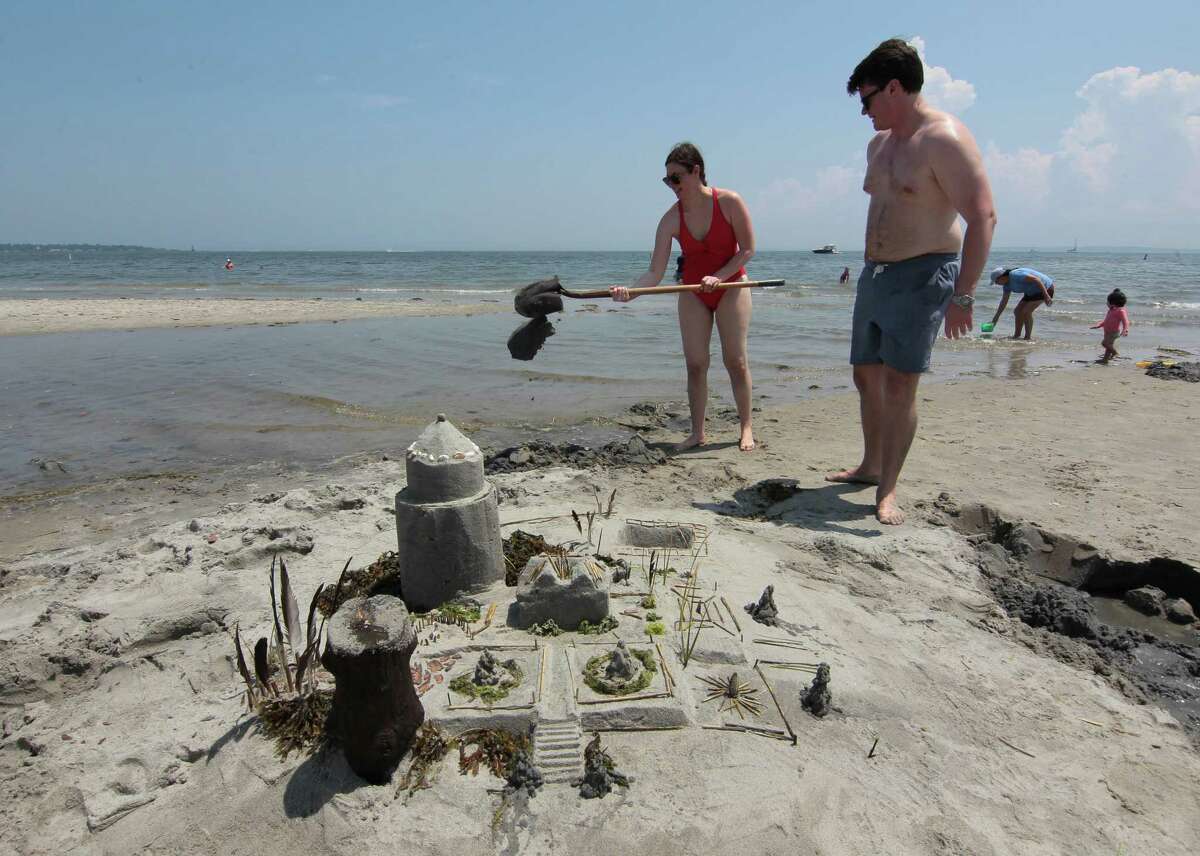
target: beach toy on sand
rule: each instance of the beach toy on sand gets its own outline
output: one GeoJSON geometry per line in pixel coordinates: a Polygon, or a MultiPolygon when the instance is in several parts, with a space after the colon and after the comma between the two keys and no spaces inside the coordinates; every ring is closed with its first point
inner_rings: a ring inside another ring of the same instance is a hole
{"type": "Polygon", "coordinates": [[[1137,368],[1142,369],[1148,368],[1157,363],[1165,367],[1171,367],[1175,365],[1175,360],[1163,359],[1161,360],[1144,360],[1138,361],[1135,365],[1137,368]]]}
{"type": "Polygon", "coordinates": [[[986,322],[982,323],[980,329],[982,333],[987,334],[994,332],[995,324],[990,322],[986,322]]]}

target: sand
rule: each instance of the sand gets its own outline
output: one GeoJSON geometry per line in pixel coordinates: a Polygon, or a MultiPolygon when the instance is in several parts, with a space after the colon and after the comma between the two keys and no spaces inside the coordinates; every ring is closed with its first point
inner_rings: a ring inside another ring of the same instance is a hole
{"type": "Polygon", "coordinates": [[[0,336],[105,330],[131,330],[170,327],[195,327],[293,323],[404,316],[456,316],[512,312],[507,300],[494,303],[446,304],[429,301],[385,301],[214,298],[210,299],[127,299],[81,299],[7,300],[0,302],[0,336]]]}
{"type": "MultiPolygon", "coordinates": [[[[408,798],[359,782],[338,758],[278,760],[246,712],[230,657],[232,627],[253,638],[268,628],[266,581],[271,555],[282,550],[302,602],[352,555],[361,567],[395,544],[392,498],[403,482],[403,461],[357,458],[311,475],[261,468],[219,480],[118,482],[67,496],[11,503],[4,510],[0,588],[0,700],[6,725],[0,752],[0,851],[22,853],[429,853],[718,853],[925,854],[1194,853],[1200,846],[1200,756],[1178,721],[1155,705],[1136,704],[1100,675],[1047,656],[990,598],[972,541],[945,523],[939,504],[977,502],[1132,560],[1164,555],[1200,565],[1194,522],[1199,508],[1194,463],[1200,456],[1195,385],[1148,378],[1127,364],[1061,370],[1020,381],[962,381],[924,387],[921,424],[901,488],[909,524],[882,528],[871,515],[871,489],[824,485],[820,474],[857,461],[857,401],[841,395],[757,413],[760,450],[740,454],[734,424],[712,424],[713,445],[651,469],[542,469],[498,475],[502,524],[594,507],[594,494],[617,491],[614,520],[602,523],[609,543],[624,517],[681,520],[709,525],[711,553],[702,570],[735,605],[752,601],[771,583],[781,616],[832,668],[833,713],[821,720],[793,714],[798,744],[693,727],[678,731],[604,734],[605,745],[634,784],[601,800],[583,801],[566,785],[550,785],[492,832],[496,779],[460,777],[448,761],[432,788],[408,798]],[[736,491],[771,476],[796,478],[805,489],[789,512],[773,522],[727,514],[736,491]]],[[[578,537],[570,517],[522,527],[559,542],[578,537]]]]}

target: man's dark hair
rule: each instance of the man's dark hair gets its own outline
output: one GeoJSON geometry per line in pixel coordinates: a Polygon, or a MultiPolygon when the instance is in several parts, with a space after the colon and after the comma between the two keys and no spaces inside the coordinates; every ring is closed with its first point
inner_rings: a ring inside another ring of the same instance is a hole
{"type": "Polygon", "coordinates": [[[868,84],[882,89],[893,79],[897,80],[906,93],[913,94],[920,92],[924,83],[923,64],[915,49],[904,40],[896,38],[882,42],[856,66],[847,83],[847,93],[856,95],[861,87],[868,84]]]}
{"type": "Polygon", "coordinates": [[[702,184],[707,185],[703,156],[697,146],[690,142],[682,142],[673,147],[666,159],[665,164],[675,163],[686,168],[690,171],[698,166],[702,184]]]}
{"type": "Polygon", "coordinates": [[[1108,296],[1107,301],[1109,305],[1121,308],[1125,307],[1127,302],[1127,297],[1119,288],[1113,290],[1108,296]]]}

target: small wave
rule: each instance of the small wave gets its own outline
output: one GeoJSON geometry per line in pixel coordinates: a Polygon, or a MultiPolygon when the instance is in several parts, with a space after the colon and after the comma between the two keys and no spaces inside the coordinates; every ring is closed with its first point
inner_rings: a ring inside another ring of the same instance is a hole
{"type": "Polygon", "coordinates": [[[1163,301],[1157,301],[1152,304],[1156,308],[1175,309],[1200,310],[1200,302],[1163,301]]]}

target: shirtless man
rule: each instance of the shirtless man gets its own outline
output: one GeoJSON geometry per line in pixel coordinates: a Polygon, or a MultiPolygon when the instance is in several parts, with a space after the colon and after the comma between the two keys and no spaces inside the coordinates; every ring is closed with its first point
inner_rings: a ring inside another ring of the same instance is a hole
{"type": "Polygon", "coordinates": [[[991,192],[979,149],[967,128],[955,117],[930,107],[921,96],[923,65],[915,50],[901,39],[883,41],[854,70],[847,84],[848,93],[860,97],[863,115],[871,117],[876,134],[868,146],[864,190],[870,195],[864,269],[859,276],[853,317],[850,361],[858,394],[865,451],[859,466],[826,475],[828,481],[876,485],[876,516],[883,524],[900,524],[904,518],[896,497],[896,484],[917,427],[916,392],[921,373],[928,370],[931,351],[944,317],[946,337],[959,338],[972,329],[973,296],[989,251],[996,220],[991,192]],[[966,224],[965,236],[957,223],[960,214],[966,224]]]}

